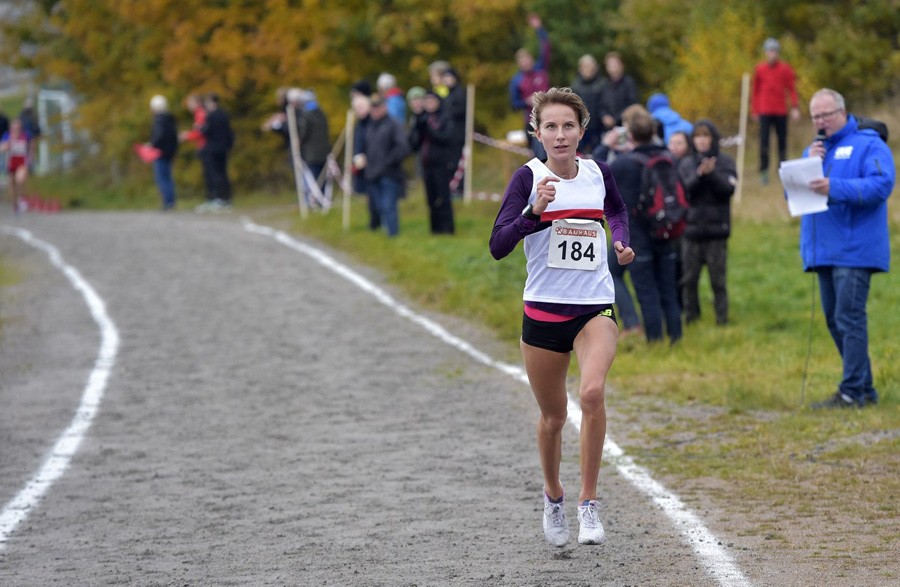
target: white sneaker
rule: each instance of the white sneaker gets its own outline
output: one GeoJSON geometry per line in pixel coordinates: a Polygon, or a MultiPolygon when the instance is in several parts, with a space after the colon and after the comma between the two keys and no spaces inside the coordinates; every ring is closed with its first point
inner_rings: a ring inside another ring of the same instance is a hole
{"type": "Polygon", "coordinates": [[[551,544],[558,547],[562,547],[568,542],[569,536],[569,525],[565,513],[564,503],[554,503],[549,500],[545,493],[544,500],[543,528],[545,539],[551,544]]]}
{"type": "Polygon", "coordinates": [[[602,545],[605,541],[605,532],[602,524],[599,518],[599,503],[595,500],[586,500],[583,504],[579,505],[577,515],[580,526],[578,540],[579,544],[589,544],[602,545]]]}

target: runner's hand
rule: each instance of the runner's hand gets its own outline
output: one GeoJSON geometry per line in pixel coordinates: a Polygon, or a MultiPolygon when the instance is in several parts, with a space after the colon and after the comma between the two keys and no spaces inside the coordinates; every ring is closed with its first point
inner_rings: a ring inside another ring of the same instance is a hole
{"type": "Polygon", "coordinates": [[[617,258],[619,265],[625,265],[630,264],[634,260],[635,254],[633,250],[630,246],[626,247],[619,241],[615,241],[613,247],[616,253],[617,258]]]}
{"type": "Polygon", "coordinates": [[[545,211],[549,203],[555,201],[556,189],[551,183],[560,181],[560,179],[548,175],[539,181],[536,188],[537,196],[532,206],[532,212],[539,215],[545,211]]]}

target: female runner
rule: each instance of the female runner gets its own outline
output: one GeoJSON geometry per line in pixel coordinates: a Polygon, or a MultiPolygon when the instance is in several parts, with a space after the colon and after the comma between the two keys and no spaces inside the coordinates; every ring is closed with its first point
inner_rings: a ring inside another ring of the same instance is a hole
{"type": "Polygon", "coordinates": [[[544,504],[543,527],[546,540],[557,547],[567,544],[570,529],[565,515],[563,487],[559,478],[562,432],[567,416],[566,377],[573,349],[581,371],[579,395],[582,418],[580,436],[581,485],[578,499],[579,544],[602,544],[606,536],[598,512],[597,485],[606,429],[605,382],[616,352],[618,329],[613,310],[614,288],[607,264],[606,234],[601,220],[605,217],[609,223],[618,264],[629,264],[635,257],[629,245],[628,214],[607,164],[579,158],[575,152],[588,124],[589,114],[582,100],[568,88],[553,88],[534,94],[531,121],[532,132],[548,153],[546,161],[533,159],[515,172],[509,183],[491,235],[490,250],[496,260],[507,256],[523,238],[527,263],[521,348],[528,378],[541,413],[537,428],[538,449],[544,477],[544,504]]]}

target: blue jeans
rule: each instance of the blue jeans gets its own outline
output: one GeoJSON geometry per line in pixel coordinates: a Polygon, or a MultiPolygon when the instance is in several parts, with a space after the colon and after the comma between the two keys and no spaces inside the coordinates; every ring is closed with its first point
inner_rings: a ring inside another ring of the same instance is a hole
{"type": "Polygon", "coordinates": [[[402,186],[399,180],[389,177],[381,177],[368,180],[369,196],[378,212],[381,223],[386,229],[389,236],[394,237],[399,233],[399,217],[397,204],[401,192],[402,186]]]}
{"type": "Polygon", "coordinates": [[[635,258],[629,267],[637,299],[640,305],[643,318],[645,335],[648,341],[657,341],[663,339],[663,320],[671,343],[677,342],[682,336],[681,312],[678,301],[678,292],[676,280],[677,254],[669,241],[654,240],[636,246],[632,243],[637,253],[635,258]]]}
{"type": "Polygon", "coordinates": [[[843,377],[839,387],[841,392],[857,400],[877,401],[877,392],[873,386],[873,378],[868,350],[867,317],[866,305],[870,287],[871,271],[867,269],[842,267],[821,267],[817,269],[822,307],[828,328],[835,343],[843,362],[843,377]]]}
{"type": "Polygon", "coordinates": [[[172,169],[171,162],[158,157],[153,163],[154,178],[161,195],[164,209],[169,209],[175,206],[175,187],[172,175],[172,169]]]}

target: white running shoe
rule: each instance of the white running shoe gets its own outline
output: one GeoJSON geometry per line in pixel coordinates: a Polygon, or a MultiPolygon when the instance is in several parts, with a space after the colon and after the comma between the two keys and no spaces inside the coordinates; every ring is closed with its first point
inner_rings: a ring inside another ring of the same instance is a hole
{"type": "Polygon", "coordinates": [[[564,502],[556,503],[551,502],[545,493],[544,499],[543,528],[545,539],[551,544],[558,547],[562,547],[568,542],[569,536],[569,525],[565,513],[564,502]]]}
{"type": "Polygon", "coordinates": [[[586,500],[583,504],[578,506],[578,513],[577,515],[580,526],[578,540],[579,544],[589,544],[602,545],[605,541],[605,532],[602,524],[599,518],[599,503],[595,500],[586,500]]]}

